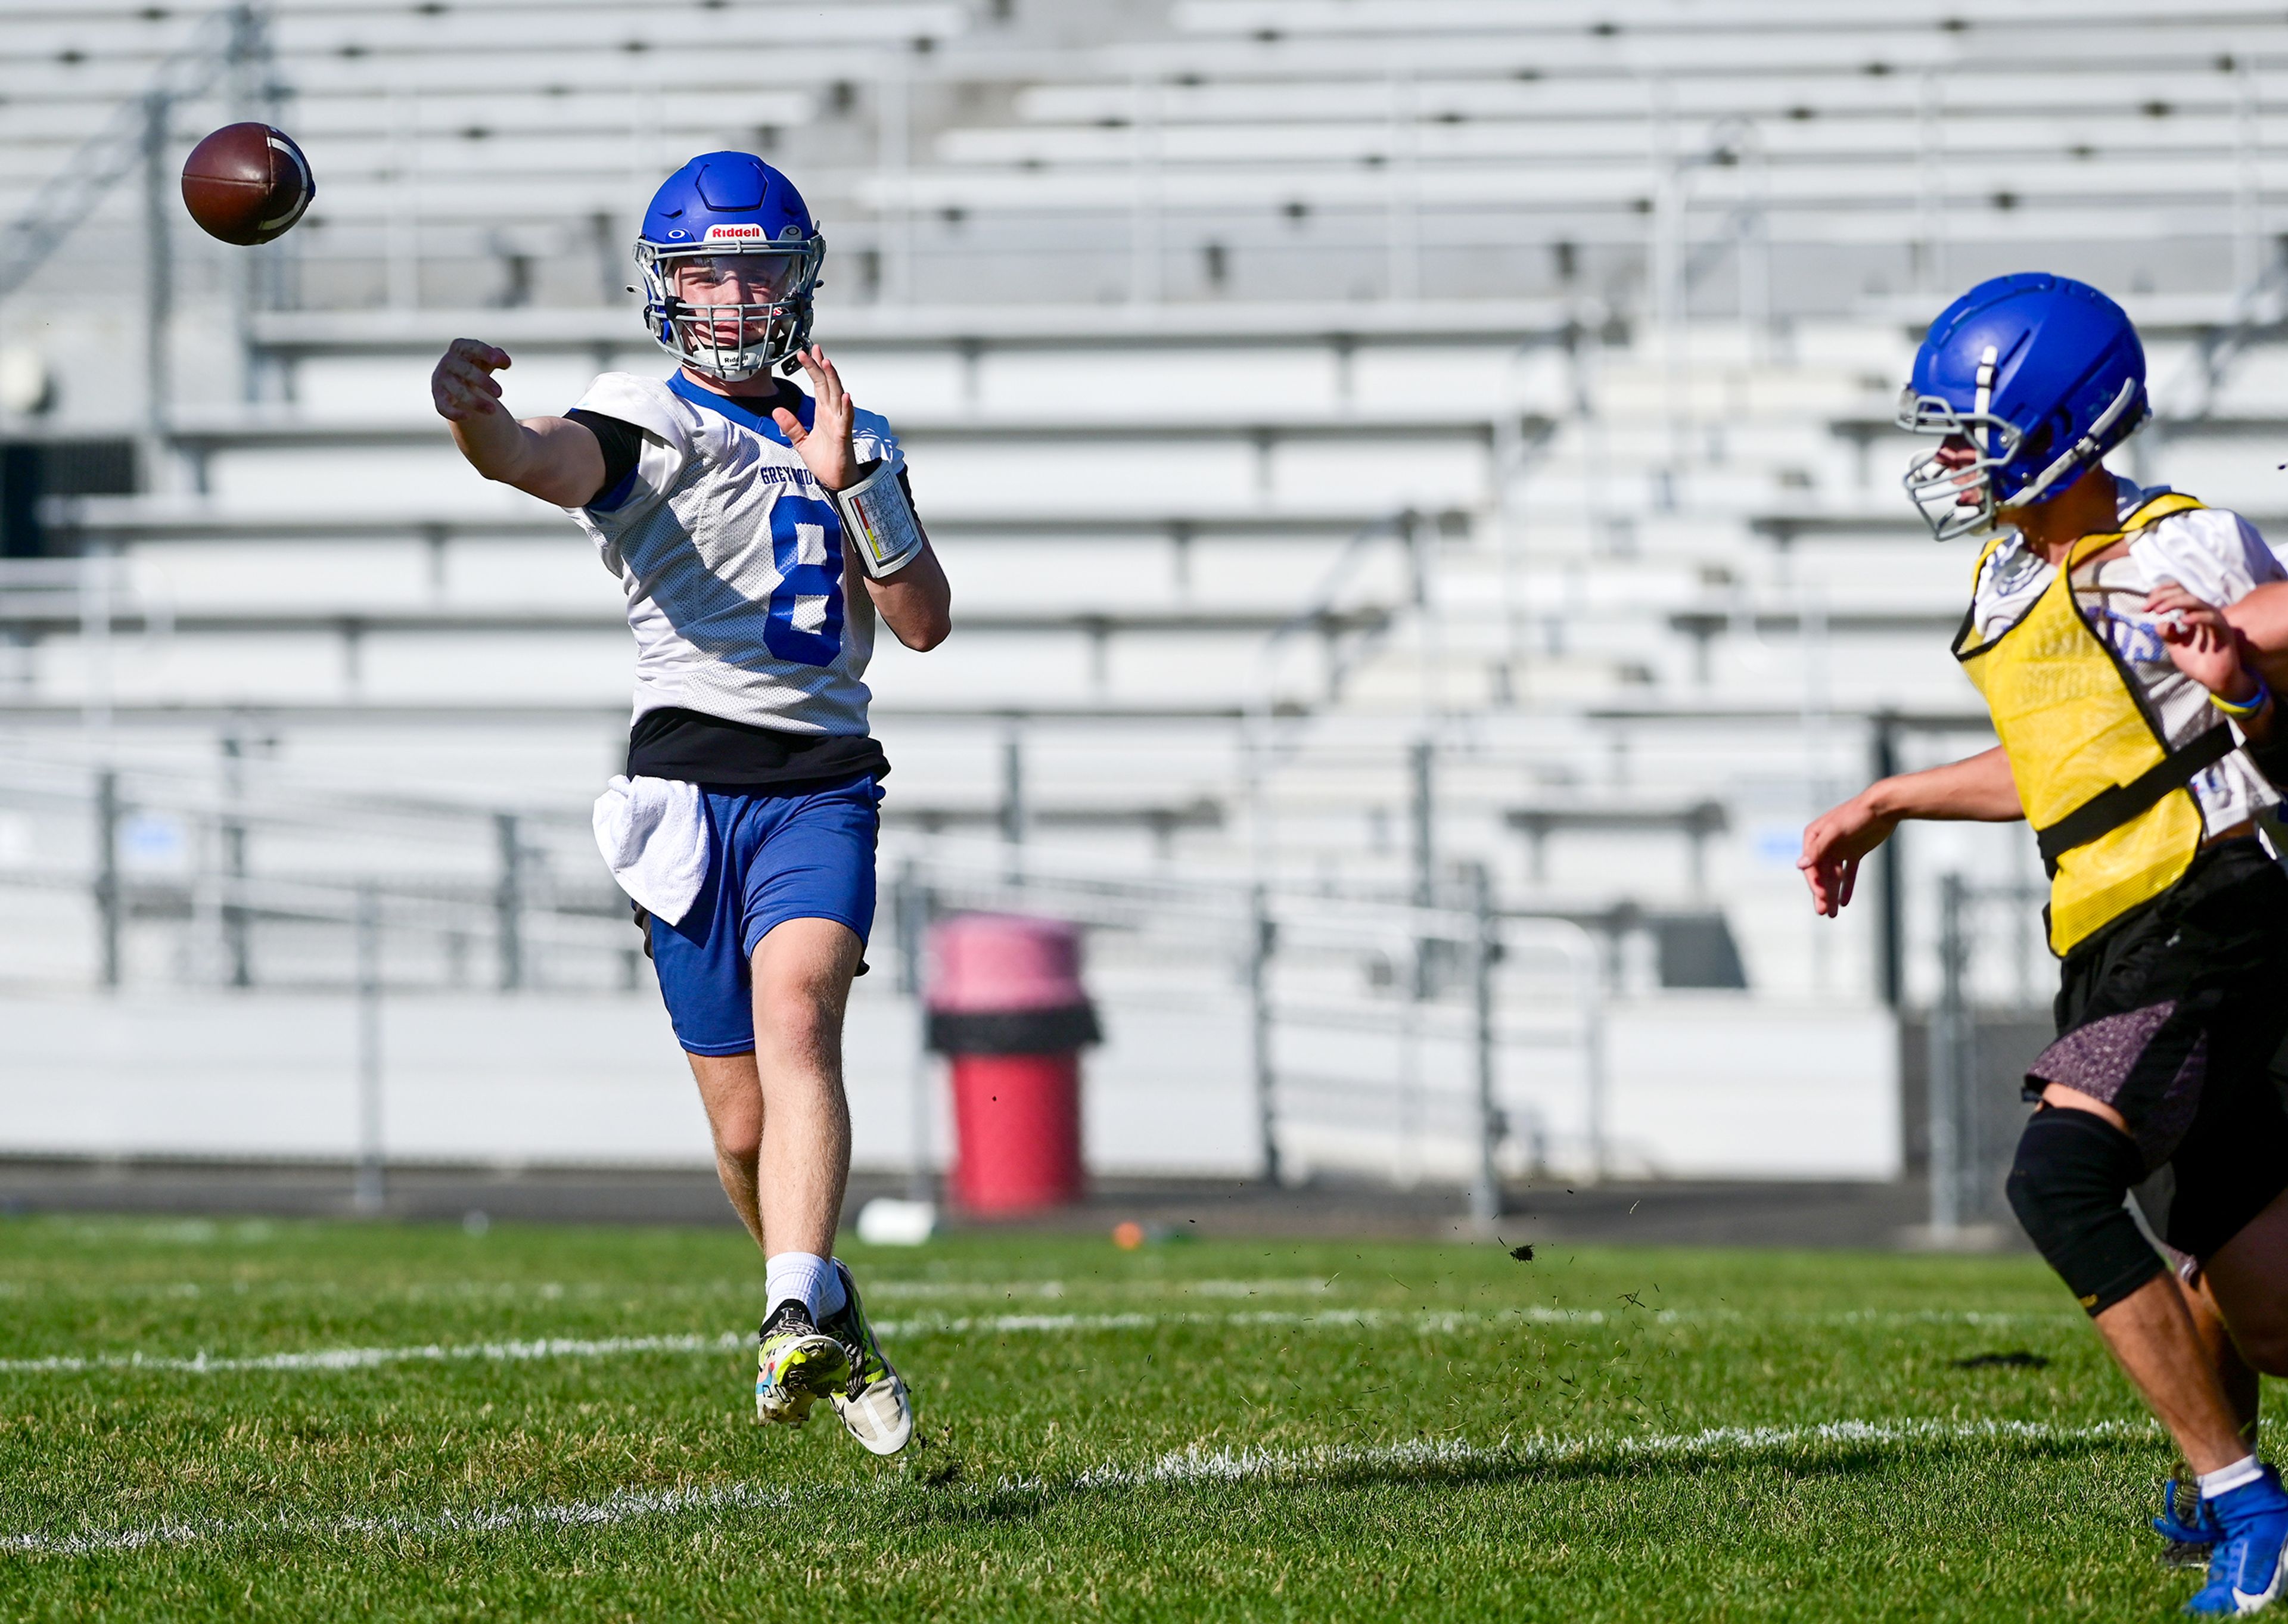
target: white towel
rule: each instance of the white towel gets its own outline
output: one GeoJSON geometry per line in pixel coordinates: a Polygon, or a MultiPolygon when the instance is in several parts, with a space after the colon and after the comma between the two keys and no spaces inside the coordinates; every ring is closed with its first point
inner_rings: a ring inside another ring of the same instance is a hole
{"type": "Polygon", "coordinates": [[[673,926],[688,912],[706,879],[710,857],[710,836],[699,786],[655,777],[615,775],[594,804],[592,824],[599,849],[622,890],[649,913],[673,926]]]}

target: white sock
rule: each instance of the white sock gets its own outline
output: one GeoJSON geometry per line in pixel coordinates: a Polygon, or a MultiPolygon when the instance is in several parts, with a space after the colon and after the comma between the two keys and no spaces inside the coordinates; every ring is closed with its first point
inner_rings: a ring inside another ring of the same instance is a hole
{"type": "Polygon", "coordinates": [[[2258,1480],[2261,1474],[2261,1463],[2252,1452],[2242,1460],[2214,1471],[2197,1475],[2201,1496],[2204,1501],[2210,1501],[2258,1480]]]}
{"type": "Polygon", "coordinates": [[[822,1319],[839,1311],[847,1303],[847,1295],[843,1286],[841,1270],[834,1265],[838,1260],[830,1259],[819,1284],[817,1300],[817,1313],[822,1319]]]}
{"type": "MultiPolygon", "coordinates": [[[[831,1266],[826,1258],[807,1253],[790,1252],[771,1256],[767,1262],[767,1308],[773,1310],[790,1298],[800,1302],[814,1325],[821,1315],[820,1303],[827,1281],[832,1279],[831,1266]]],[[[837,1281],[835,1295],[841,1295],[837,1281]]]]}

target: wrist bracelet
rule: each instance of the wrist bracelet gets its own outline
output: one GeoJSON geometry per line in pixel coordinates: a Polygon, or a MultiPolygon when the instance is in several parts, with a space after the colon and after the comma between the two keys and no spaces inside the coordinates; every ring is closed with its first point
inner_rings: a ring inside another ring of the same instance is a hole
{"type": "Polygon", "coordinates": [[[2210,694],[2210,703],[2228,717],[2240,720],[2249,719],[2257,715],[2273,699],[2270,691],[2260,675],[2256,693],[2244,701],[2229,701],[2214,693],[2210,694]]]}

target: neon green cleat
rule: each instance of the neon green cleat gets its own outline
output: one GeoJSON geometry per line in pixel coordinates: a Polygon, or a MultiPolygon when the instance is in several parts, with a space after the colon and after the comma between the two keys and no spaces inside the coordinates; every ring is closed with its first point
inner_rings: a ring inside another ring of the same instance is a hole
{"type": "Polygon", "coordinates": [[[908,1389],[883,1351],[862,1308],[855,1283],[848,1269],[838,1259],[834,1263],[846,1295],[845,1307],[825,1317],[822,1329],[834,1336],[847,1350],[850,1369],[845,1387],[829,1395],[847,1431],[867,1450],[878,1455],[892,1455],[906,1446],[914,1431],[914,1410],[908,1389]]]}
{"type": "Polygon", "coordinates": [[[818,1397],[838,1394],[849,1383],[852,1359],[844,1343],[814,1326],[803,1303],[791,1298],[777,1306],[759,1327],[756,1400],[758,1422],[800,1426],[818,1397]]]}

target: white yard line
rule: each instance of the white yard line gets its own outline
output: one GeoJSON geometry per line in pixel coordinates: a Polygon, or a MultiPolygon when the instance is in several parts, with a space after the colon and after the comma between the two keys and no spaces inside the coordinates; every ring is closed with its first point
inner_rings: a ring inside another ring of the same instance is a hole
{"type": "Polygon", "coordinates": [[[202,1374],[242,1372],[324,1372],[359,1370],[406,1362],[495,1361],[512,1362],[560,1359],[589,1359],[659,1351],[711,1351],[743,1345],[748,1336],[728,1333],[719,1336],[675,1335],[589,1339],[560,1338],[457,1344],[340,1348],[241,1357],[212,1357],[203,1352],[188,1357],[150,1356],[139,1353],[0,1360],[0,1374],[67,1374],[103,1370],[141,1370],[202,1374]]]}
{"type": "MultiPolygon", "coordinates": [[[[877,1320],[878,1332],[886,1338],[991,1335],[1061,1335],[1146,1330],[1176,1327],[1253,1327],[1337,1331],[1382,1328],[1443,1335],[1519,1325],[1596,1327],[1613,1324],[1754,1323],[1766,1316],[1665,1310],[1641,1314],[1528,1305],[1496,1311],[1413,1312],[1374,1308],[1171,1312],[1032,1313],[965,1316],[921,1315],[877,1320]]],[[[743,1347],[752,1334],[728,1332],[714,1336],[698,1335],[513,1340],[473,1343],[338,1348],[242,1356],[121,1353],[0,1359],[0,1375],[127,1371],[199,1374],[356,1371],[406,1363],[504,1362],[608,1358],[652,1353],[710,1353],[743,1347]]],[[[1933,1311],[1882,1315],[1868,1312],[1802,1317],[1802,1322],[1860,1325],[1956,1323],[1990,1327],[2076,1322],[2081,1316],[1933,1311]]],[[[1797,1322],[1787,1315],[1774,1315],[1774,1321],[1797,1322]]]]}
{"type": "MultiPolygon", "coordinates": [[[[1661,1307],[1656,1296],[1649,1303],[1572,1309],[1531,1303],[1504,1309],[1446,1311],[1464,1322],[1507,1317],[1541,1324],[1724,1324],[1760,1323],[1870,1327],[1955,1324],[1999,1328],[2015,1325],[2078,1324],[2085,1317],[2069,1306],[2051,1311],[1871,1309],[1812,1311],[1743,1309],[1726,1304],[1680,1309],[1661,1307]]],[[[864,1287],[870,1301],[955,1302],[973,1297],[987,1311],[996,1300],[1124,1300],[1341,1295],[1334,1282],[1305,1277],[1261,1279],[1025,1281],[875,1279],[864,1287]]],[[[246,1293],[212,1283],[179,1282],[90,1288],[0,1280],[0,1296],[53,1295],[75,1300],[167,1297],[317,1295],[338,1301],[346,1295],[337,1283],[266,1282],[246,1293]]],[[[455,1281],[373,1294],[369,1302],[393,1303],[477,1301],[512,1307],[526,1297],[553,1303],[571,1295],[562,1283],[455,1281]]],[[[1077,1310],[1034,1315],[1035,1329],[1132,1329],[1141,1318],[1156,1323],[1186,1321],[1147,1307],[1124,1310],[1108,1304],[1092,1314],[1077,1310]]],[[[947,1327],[1024,1329],[1027,1316],[936,1318],[926,1308],[896,1323],[912,1334],[933,1334],[947,1327]]],[[[1376,1326],[1405,1322],[1403,1308],[1331,1308],[1314,1311],[1289,1311],[1293,1323],[1313,1320],[1376,1326]]],[[[739,1296],[744,1287],[675,1295],[662,1303],[739,1296]]],[[[575,1288],[578,1296],[600,1301],[608,1293],[600,1285],[575,1288]]],[[[1245,1323],[1204,1313],[1192,1323],[1245,1323]]],[[[29,1366],[0,1359],[0,1371],[29,1366]]],[[[886,1335],[893,1321],[876,1321],[886,1335]]]]}
{"type": "MultiPolygon", "coordinates": [[[[1445,1333],[1516,1323],[1600,1327],[1615,1319],[1601,1310],[1576,1311],[1529,1305],[1521,1308],[1481,1311],[1458,1311],[1422,1312],[1374,1308],[1326,1309],[1309,1312],[1288,1310],[989,1315],[985,1316],[912,1316],[902,1320],[877,1322],[880,1335],[908,1336],[1019,1332],[1051,1334],[1142,1329],[1184,1326],[1235,1327],[1262,1327],[1343,1330],[1400,1327],[1419,1331],[1445,1333]]],[[[1660,1316],[1647,1315],[1648,1322],[1658,1322],[1660,1316]]]]}
{"type": "Polygon", "coordinates": [[[1603,1310],[1528,1304],[1495,1310],[1417,1311],[1378,1308],[1152,1312],[1148,1311],[955,1316],[920,1314],[875,1322],[882,1335],[955,1335],[984,1331],[1076,1332],[1148,1328],[1164,1326],[1279,1327],[1345,1328],[1410,1327],[1418,1331],[1443,1333],[1515,1324],[1547,1327],[1621,1327],[1647,1325],[1752,1326],[1762,1324],[1899,1327],[1954,1324],[1990,1328],[2079,1325],[2086,1317],[2071,1310],[2032,1313],[1972,1311],[1856,1311],[1823,1314],[1758,1313],[1729,1310],[1603,1310]]]}
{"type": "MultiPolygon", "coordinates": [[[[992,1486],[995,1493],[1083,1493],[1148,1486],[1255,1482],[1307,1484],[1392,1471],[1433,1472],[1559,1465],[1598,1457],[1727,1460],[1810,1448],[1995,1441],[2020,1445],[2056,1445],[2154,1437],[2152,1423],[2118,1421],[2062,1427],[2038,1422],[1910,1420],[1889,1422],[1844,1421],[1789,1427],[1720,1428],[1667,1435],[1593,1435],[1569,1438],[1537,1435],[1490,1446],[1456,1439],[1294,1449],[1187,1448],[1139,1466],[1106,1463],[1065,1477],[1005,1480],[992,1486]]],[[[415,1536],[609,1525],[690,1511],[784,1509],[797,1501],[793,1490],[738,1483],[706,1487],[620,1491],[597,1499],[380,1517],[271,1517],[204,1518],[70,1534],[0,1534],[0,1552],[27,1557],[97,1555],[266,1534],[304,1539],[375,1534],[415,1536]]]]}
{"type": "MultiPolygon", "coordinates": [[[[397,1364],[594,1359],[659,1352],[713,1352],[746,1345],[752,1333],[725,1333],[719,1336],[663,1335],[593,1339],[561,1338],[387,1347],[350,1347],[249,1356],[120,1354],[65,1355],[0,1360],[0,1374],[76,1374],[98,1371],[140,1371],[203,1374],[259,1372],[337,1372],[363,1370],[397,1364]]],[[[1276,1327],[1344,1330],[1402,1326],[1418,1332],[1450,1333],[1513,1322],[1600,1325],[1606,1321],[1602,1312],[1529,1308],[1490,1315],[1458,1312],[1416,1314],[1367,1309],[1306,1313],[1283,1311],[919,1316],[876,1321],[878,1333],[886,1338],[984,1335],[1055,1335],[1146,1330],[1167,1327],[1276,1327]]]]}
{"type": "Polygon", "coordinates": [[[76,1556],[188,1544],[202,1541],[274,1533],[302,1539],[361,1534],[415,1535],[507,1532],[542,1527],[608,1525],[688,1510],[784,1509],[794,1502],[790,1491],[735,1482],[706,1487],[619,1491],[597,1500],[499,1507],[467,1511],[443,1510],[421,1516],[311,1517],[282,1514],[269,1517],[193,1519],[126,1529],[53,1536],[26,1534],[0,1536],[0,1554],[76,1556]]]}
{"type": "MultiPolygon", "coordinates": [[[[359,1371],[404,1363],[503,1362],[610,1358],[658,1352],[714,1352],[747,1346],[753,1333],[727,1332],[715,1337],[697,1335],[500,1341],[476,1343],[335,1348],[249,1356],[120,1354],[65,1355],[0,1360],[0,1374],[62,1374],[115,1371],[212,1374],[240,1373],[359,1371]]],[[[1333,1329],[1383,1324],[1386,1317],[1375,1310],[1317,1316],[1280,1313],[1038,1315],[929,1317],[876,1322],[878,1333],[886,1337],[980,1334],[1047,1334],[1142,1329],[1177,1324],[1224,1326],[1306,1324],[1323,1318],[1333,1329]]],[[[1441,1327],[1480,1322],[1466,1316],[1433,1316],[1426,1323],[1441,1327]]]]}
{"type": "Polygon", "coordinates": [[[872,1298],[1031,1297],[1059,1299],[1078,1293],[1112,1295],[1242,1297],[1252,1295],[1323,1295],[1335,1289],[1331,1279],[1299,1278],[1169,1279],[1109,1281],[1092,1279],[1076,1286],[1061,1279],[1020,1281],[870,1279],[863,1289],[872,1298]]]}
{"type": "MultiPolygon", "coordinates": [[[[997,1303],[1058,1302],[1070,1297],[1110,1302],[1324,1296],[1333,1293],[1323,1282],[1219,1280],[1068,1284],[1061,1282],[902,1282],[869,1280],[862,1288],[869,1303],[952,1303],[986,1310],[997,1303]]],[[[45,1282],[35,1287],[0,1279],[0,1298],[47,1297],[68,1301],[234,1300],[315,1297],[333,1302],[347,1300],[352,1293],[331,1282],[199,1283],[187,1281],[93,1286],[45,1282]]],[[[366,1304],[480,1303],[512,1306],[522,1302],[601,1301],[616,1294],[595,1283],[568,1290],[562,1283],[525,1284],[457,1281],[369,1292],[358,1298],[366,1304]]],[[[663,1303],[727,1299],[743,1302],[758,1288],[744,1283],[711,1291],[656,1294],[663,1303]]]]}
{"type": "Polygon", "coordinates": [[[1555,1438],[1537,1434],[1490,1447],[1458,1440],[1418,1440],[1380,1446],[1332,1446],[1299,1450],[1190,1448],[1169,1454],[1143,1467],[1102,1466],[1072,1480],[1076,1488],[1108,1488],[1200,1482],[1309,1481],[1398,1466],[1469,1468],[1490,1465],[1546,1466],[1599,1456],[1720,1459],[1784,1452],[1806,1446],[1993,1441],[2029,1444],[2085,1442],[2154,1435],[2158,1429],[2149,1422],[2103,1422],[2070,1428],[2028,1422],[1910,1420],[1896,1422],[1837,1422],[1790,1427],[1720,1428],[1689,1433],[1555,1438]]]}

